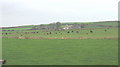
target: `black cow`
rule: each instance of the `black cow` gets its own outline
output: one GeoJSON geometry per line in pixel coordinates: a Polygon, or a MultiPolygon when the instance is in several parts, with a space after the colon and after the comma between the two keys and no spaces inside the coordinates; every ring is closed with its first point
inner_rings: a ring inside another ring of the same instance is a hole
{"type": "Polygon", "coordinates": [[[90,30],[90,33],[93,33],[93,30],[90,30]]]}
{"type": "Polygon", "coordinates": [[[71,33],[69,31],[66,33],[71,33]]]}
{"type": "Polygon", "coordinates": [[[103,30],[106,32],[108,30],[103,30]]]}
{"type": "Polygon", "coordinates": [[[48,34],[53,34],[51,32],[48,34]]]}
{"type": "Polygon", "coordinates": [[[7,35],[9,33],[4,33],[7,35]]]}

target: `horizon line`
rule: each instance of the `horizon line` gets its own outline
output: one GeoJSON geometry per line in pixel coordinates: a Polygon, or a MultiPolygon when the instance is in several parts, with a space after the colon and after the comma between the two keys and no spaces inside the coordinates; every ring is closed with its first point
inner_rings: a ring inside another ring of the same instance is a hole
{"type": "MultiPolygon", "coordinates": [[[[107,20],[105,21],[92,21],[88,22],[90,21],[85,22],[84,20],[84,22],[76,21],[66,22],[56,21],[58,22],[65,23],[73,23],[71,22],[78,23],[86,23],[99,22],[110,22],[114,21],[118,22],[120,20],[107,20]]],[[[39,25],[44,24],[42,23],[40,24],[29,24],[23,25],[19,25],[7,26],[0,26],[0,28],[7,27],[17,27],[22,26],[35,25],[39,25]]],[[[53,22],[49,23],[43,23],[46,24],[56,23],[56,22],[53,22]]],[[[1,25],[2,25],[2,24],[1,23],[1,25]]]]}

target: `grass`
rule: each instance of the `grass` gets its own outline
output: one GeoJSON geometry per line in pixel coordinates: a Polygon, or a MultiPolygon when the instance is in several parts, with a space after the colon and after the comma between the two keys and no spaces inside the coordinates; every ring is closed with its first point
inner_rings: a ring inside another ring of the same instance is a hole
{"type": "MultiPolygon", "coordinates": [[[[59,31],[53,31],[43,32],[40,30],[25,31],[17,31],[20,32],[40,32],[37,34],[33,34],[29,33],[31,34],[17,33],[15,31],[11,32],[13,31],[6,32],[9,33],[15,33],[15,34],[2,35],[5,36],[22,36],[20,35],[24,36],[28,36],[27,37],[31,36],[42,37],[53,37],[54,39],[54,37],[58,38],[67,37],[118,37],[118,28],[109,28],[111,29],[104,28],[100,29],[102,28],[98,29],[100,28],[96,29],[92,29],[93,31],[93,33],[88,32],[91,30],[89,29],[82,29],[84,30],[81,29],[77,30],[73,30],[75,32],[71,32],[72,30],[59,31]],[[50,32],[53,34],[49,35],[51,34],[47,35],[45,34],[48,33],[50,32]],[[79,31],[79,33],[76,33],[76,31],[79,31]],[[106,32],[103,30],[108,30],[106,32]],[[70,33],[66,33],[69,31],[70,31],[70,33]],[[57,32],[57,34],[55,33],[57,32]],[[62,36],[61,34],[62,32],[62,36]]],[[[4,33],[6,33],[5,31],[4,33]]]]}
{"type": "Polygon", "coordinates": [[[114,26],[118,26],[118,22],[111,21],[113,22],[99,22],[93,23],[91,24],[103,25],[114,26]]]}
{"type": "Polygon", "coordinates": [[[32,29],[32,27],[30,28],[15,28],[3,29],[4,30],[21,30],[32,29]]]}
{"type": "Polygon", "coordinates": [[[24,39],[9,39],[3,38],[2,43],[3,41],[3,59],[6,59],[7,61],[7,65],[117,65],[118,63],[118,43],[117,39],[106,39],[90,40],[91,39],[83,40],[62,40],[58,39],[54,40],[42,40],[24,39]]]}
{"type": "MultiPolygon", "coordinates": [[[[2,42],[3,50],[3,59],[5,59],[7,60],[7,64],[5,65],[117,65],[118,63],[118,39],[85,39],[81,40],[79,39],[55,39],[51,40],[47,39],[21,39],[7,38],[3,38],[2,42]]],[[[114,28],[100,27],[96,25],[103,25],[113,26],[117,26],[117,22],[100,22],[96,23],[83,23],[85,24],[89,24],[86,27],[78,30],[78,29],[73,30],[74,32],[71,32],[72,31],[72,30],[56,31],[52,31],[45,32],[45,30],[24,30],[29,28],[11,28],[7,30],[11,30],[13,29],[17,31],[4,31],[1,33],[11,33],[13,34],[4,35],[4,34],[1,36],[8,36],[6,37],[13,36],[21,37],[21,35],[24,37],[32,37],[30,36],[39,37],[43,37],[54,38],[54,37],[58,38],[71,37],[71,38],[78,37],[91,37],[95,38],[100,37],[118,37],[118,28],[112,27],[114,28]],[[19,32],[40,32],[37,34],[38,33],[34,34],[30,33],[29,34],[21,33],[19,32]],[[46,35],[46,33],[50,33],[50,32],[53,34],[46,35]],[[93,30],[93,33],[90,33],[90,30],[93,30]],[[76,33],[76,31],[79,31],[79,33],[76,33]],[[95,25],[96,26],[89,26],[91,25],[95,25]],[[71,33],[66,33],[69,31],[71,33]],[[103,30],[107,30],[106,32],[103,30]],[[17,33],[18,31],[19,33],[17,33]],[[62,32],[62,36],[61,34],[62,32]]],[[[32,28],[32,26],[27,26],[30,28],[32,28]]],[[[73,24],[75,23],[70,23],[73,24]]],[[[70,24],[69,22],[68,24],[70,24]]],[[[25,25],[24,27],[26,27],[25,25]]]]}

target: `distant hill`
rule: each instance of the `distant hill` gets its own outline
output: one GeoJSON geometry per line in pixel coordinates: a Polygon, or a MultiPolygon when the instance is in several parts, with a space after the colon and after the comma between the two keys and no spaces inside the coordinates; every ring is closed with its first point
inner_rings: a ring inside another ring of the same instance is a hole
{"type": "MultiPolygon", "coordinates": [[[[109,27],[118,27],[118,21],[101,21],[97,22],[61,22],[63,28],[64,27],[66,26],[64,25],[76,25],[74,24],[78,25],[76,24],[83,26],[83,28],[96,28],[109,27]]],[[[50,25],[51,24],[42,24],[40,25],[30,25],[22,26],[8,27],[2,27],[2,30],[25,30],[32,29],[36,27],[37,28],[41,26],[45,26],[46,27],[50,25]]]]}

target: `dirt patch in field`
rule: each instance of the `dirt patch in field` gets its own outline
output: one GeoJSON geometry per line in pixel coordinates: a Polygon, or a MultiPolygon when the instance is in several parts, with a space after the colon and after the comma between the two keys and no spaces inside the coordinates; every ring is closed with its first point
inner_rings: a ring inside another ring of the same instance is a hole
{"type": "Polygon", "coordinates": [[[19,37],[10,37],[6,36],[8,37],[1,37],[4,38],[10,38],[23,39],[119,39],[120,37],[82,37],[74,38],[76,37],[72,38],[68,37],[57,38],[53,38],[41,37],[21,37],[23,36],[19,37]]]}

